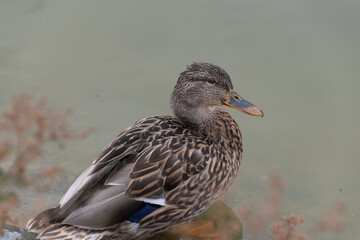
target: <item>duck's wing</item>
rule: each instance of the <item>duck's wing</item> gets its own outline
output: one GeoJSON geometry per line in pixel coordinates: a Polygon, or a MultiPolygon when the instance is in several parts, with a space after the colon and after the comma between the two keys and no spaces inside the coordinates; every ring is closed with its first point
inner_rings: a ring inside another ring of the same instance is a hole
{"type": "Polygon", "coordinates": [[[35,231],[43,230],[54,224],[59,224],[63,223],[91,229],[99,229],[106,228],[112,225],[117,221],[122,221],[134,210],[141,204],[130,199],[125,196],[126,186],[130,181],[129,174],[135,162],[135,156],[146,144],[140,136],[147,131],[147,124],[141,124],[140,120],[130,128],[123,132],[107,146],[104,149],[100,155],[77,179],[68,190],[62,198],[58,206],[47,210],[41,213],[27,224],[28,229],[35,231]],[[116,181],[109,181],[115,173],[123,175],[116,181]],[[115,217],[114,213],[118,214],[115,217]]]}
{"type": "Polygon", "coordinates": [[[90,229],[104,229],[116,225],[124,220],[138,222],[146,215],[167,204],[165,197],[166,193],[174,189],[185,179],[203,170],[209,156],[209,146],[202,139],[187,132],[185,138],[182,126],[171,119],[165,119],[157,117],[143,119],[125,131],[107,147],[88,169],[83,172],[60,201],[58,219],[64,224],[72,225],[90,229]],[[203,149],[199,150],[202,144],[203,149]]]}
{"type": "Polygon", "coordinates": [[[125,194],[127,184],[130,182],[129,175],[134,164],[134,155],[136,151],[136,146],[122,146],[132,150],[124,154],[117,154],[121,150],[117,147],[112,148],[101,158],[93,163],[75,182],[61,200],[59,207],[60,207],[59,215],[63,218],[62,223],[90,229],[103,229],[114,225],[124,220],[133,212],[138,208],[141,203],[129,199],[125,194]],[[114,174],[121,175],[115,181],[111,181],[114,174]]]}

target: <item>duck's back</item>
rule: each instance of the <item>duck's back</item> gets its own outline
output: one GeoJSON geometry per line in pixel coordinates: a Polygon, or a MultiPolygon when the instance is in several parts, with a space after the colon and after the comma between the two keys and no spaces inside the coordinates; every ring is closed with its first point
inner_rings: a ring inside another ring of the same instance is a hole
{"type": "MultiPolygon", "coordinates": [[[[178,118],[169,116],[160,116],[148,117],[140,120],[123,132],[105,148],[98,158],[83,172],[66,193],[56,208],[48,210],[40,214],[30,223],[30,228],[39,230],[46,229],[39,238],[44,239],[50,239],[55,233],[59,235],[75,231],[80,236],[81,231],[91,234],[98,239],[109,237],[114,239],[123,237],[140,238],[152,235],[169,227],[189,221],[201,213],[217,200],[231,183],[237,174],[240,163],[242,151],[241,144],[241,135],[236,123],[225,111],[218,109],[219,118],[214,122],[215,126],[209,129],[197,129],[184,125],[178,118]]],[[[83,239],[74,237],[69,239],[83,239]]]]}

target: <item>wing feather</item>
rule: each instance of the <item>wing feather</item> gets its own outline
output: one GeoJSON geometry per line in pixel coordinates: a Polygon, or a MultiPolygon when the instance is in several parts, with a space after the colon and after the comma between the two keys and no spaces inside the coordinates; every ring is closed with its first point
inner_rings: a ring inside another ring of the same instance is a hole
{"type": "Polygon", "coordinates": [[[130,128],[126,130],[107,146],[93,164],[83,172],[60,201],[60,218],[63,223],[90,229],[104,229],[125,220],[138,210],[142,202],[157,203],[162,206],[166,204],[166,196],[174,196],[168,192],[178,189],[179,185],[187,186],[191,176],[198,174],[204,170],[210,152],[209,145],[205,143],[203,139],[192,132],[183,132],[180,124],[176,127],[178,123],[172,118],[151,117],[139,121],[130,128]],[[205,150],[200,151],[198,146],[206,146],[205,150]],[[166,130],[161,129],[160,125],[165,126],[166,130]],[[167,127],[171,124],[172,128],[167,127]]]}

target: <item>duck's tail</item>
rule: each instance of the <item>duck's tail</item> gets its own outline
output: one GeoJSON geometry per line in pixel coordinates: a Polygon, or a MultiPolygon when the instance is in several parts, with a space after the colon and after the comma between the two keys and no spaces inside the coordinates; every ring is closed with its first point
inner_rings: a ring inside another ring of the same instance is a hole
{"type": "Polygon", "coordinates": [[[65,224],[62,223],[63,218],[61,218],[60,211],[60,207],[55,207],[44,211],[37,216],[33,219],[29,220],[26,226],[29,231],[37,233],[38,235],[36,239],[45,240],[98,240],[133,239],[134,232],[139,224],[136,223],[131,223],[125,222],[119,226],[112,228],[100,230],[87,229],[65,224]]]}
{"type": "MultiPolygon", "coordinates": [[[[124,223],[122,227],[118,226],[118,227],[100,230],[86,229],[74,226],[61,223],[62,219],[59,218],[59,207],[46,210],[38,215],[33,219],[29,220],[26,226],[28,230],[37,233],[38,235],[36,239],[45,240],[99,240],[132,239],[133,235],[132,229],[134,228],[134,223],[124,223]]],[[[135,224],[136,226],[139,224],[135,224]]]]}
{"type": "Polygon", "coordinates": [[[65,240],[63,239],[70,240],[112,240],[129,239],[133,239],[133,234],[124,232],[124,233],[118,232],[116,228],[111,229],[97,230],[85,229],[69,225],[61,224],[55,224],[51,225],[46,229],[38,235],[36,239],[43,240],[65,240]]]}
{"type": "Polygon", "coordinates": [[[50,225],[54,224],[59,220],[58,218],[60,209],[59,207],[55,207],[55,208],[48,209],[44,211],[38,215],[33,219],[29,220],[26,226],[29,231],[32,231],[37,232],[41,230],[42,229],[48,228],[50,225]]]}
{"type": "Polygon", "coordinates": [[[83,229],[68,225],[58,224],[56,224],[51,226],[43,232],[38,235],[37,239],[44,240],[64,240],[62,239],[71,240],[99,240],[103,239],[104,236],[103,231],[98,231],[83,229]]]}
{"type": "Polygon", "coordinates": [[[48,209],[44,211],[38,215],[33,219],[29,220],[26,226],[28,230],[37,233],[38,235],[36,239],[47,240],[61,240],[65,239],[70,240],[96,240],[101,239],[101,235],[94,231],[82,229],[73,226],[61,224],[61,219],[58,218],[60,209],[58,206],[54,208],[48,209]]]}

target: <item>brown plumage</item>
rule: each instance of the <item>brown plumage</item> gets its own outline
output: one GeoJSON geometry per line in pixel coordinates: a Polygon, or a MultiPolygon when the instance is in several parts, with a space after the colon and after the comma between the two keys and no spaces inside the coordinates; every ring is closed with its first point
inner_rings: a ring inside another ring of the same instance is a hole
{"type": "Polygon", "coordinates": [[[171,227],[188,222],[203,212],[216,201],[217,201],[234,180],[238,172],[242,155],[242,140],[240,131],[234,119],[225,111],[216,106],[227,105],[252,115],[263,116],[262,112],[235,93],[229,76],[224,70],[212,64],[204,63],[194,63],[181,73],[172,95],[171,104],[175,116],[155,116],[142,119],[123,132],[107,146],[96,160],[79,176],[61,200],[57,207],[46,210],[28,223],[29,229],[40,233],[38,239],[102,239],[142,239],[163,231],[171,227]]]}

